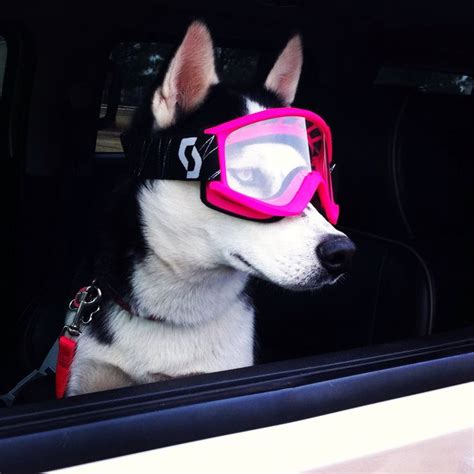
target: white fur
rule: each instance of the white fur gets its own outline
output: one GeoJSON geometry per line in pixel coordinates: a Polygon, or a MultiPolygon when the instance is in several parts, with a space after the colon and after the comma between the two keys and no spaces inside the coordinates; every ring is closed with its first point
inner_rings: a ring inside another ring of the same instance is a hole
{"type": "Polygon", "coordinates": [[[136,383],[147,383],[159,379],[161,375],[175,377],[195,373],[212,372],[253,365],[253,353],[249,349],[253,343],[253,314],[244,302],[235,298],[232,304],[224,310],[219,317],[191,327],[179,327],[135,317],[131,319],[129,314],[116,308],[110,315],[110,319],[114,341],[112,345],[103,345],[85,332],[81,338],[72,369],[72,374],[68,389],[68,396],[81,393],[82,380],[88,376],[87,370],[90,360],[118,367],[131,376],[136,383]],[[86,368],[85,374],[82,368],[86,368]]]}
{"type": "Polygon", "coordinates": [[[200,202],[198,184],[171,181],[155,183],[141,192],[140,201],[145,227],[145,237],[152,251],[144,261],[136,266],[132,279],[135,311],[144,316],[156,315],[166,318],[171,324],[134,317],[115,307],[108,317],[114,341],[111,345],[102,345],[86,331],[80,339],[67,395],[81,394],[81,387],[90,370],[89,361],[113,365],[132,377],[137,384],[156,380],[156,373],[173,377],[200,372],[213,372],[252,365],[254,312],[242,294],[249,272],[283,286],[294,289],[310,289],[331,282],[322,270],[315,252],[316,246],[330,235],[340,234],[310,205],[302,216],[287,218],[273,224],[263,224],[234,218],[207,208],[200,202]],[[233,255],[243,256],[256,269],[251,269],[233,255]]]}
{"type": "Polygon", "coordinates": [[[248,113],[249,114],[251,114],[266,110],[265,107],[258,103],[248,98],[246,98],[246,105],[248,113]]]}

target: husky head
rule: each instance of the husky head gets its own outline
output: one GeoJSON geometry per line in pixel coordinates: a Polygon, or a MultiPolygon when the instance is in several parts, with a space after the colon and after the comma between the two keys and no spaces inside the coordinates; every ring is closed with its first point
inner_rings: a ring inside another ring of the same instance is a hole
{"type": "MultiPolygon", "coordinates": [[[[199,182],[157,181],[148,181],[139,191],[139,203],[145,241],[148,247],[175,272],[184,276],[191,268],[197,273],[215,269],[232,269],[265,279],[284,287],[297,290],[314,289],[334,282],[345,272],[354,252],[354,245],[345,235],[337,230],[310,204],[300,216],[290,217],[271,223],[254,222],[230,216],[207,207],[201,202],[199,182]]],[[[220,83],[216,70],[212,39],[206,26],[200,22],[194,22],[189,27],[184,38],[156,87],[148,104],[149,122],[146,126],[152,127],[156,130],[177,131],[181,134],[198,130],[271,107],[288,106],[294,101],[303,61],[301,37],[297,35],[291,38],[279,56],[260,90],[244,92],[234,90],[220,83]]]]}

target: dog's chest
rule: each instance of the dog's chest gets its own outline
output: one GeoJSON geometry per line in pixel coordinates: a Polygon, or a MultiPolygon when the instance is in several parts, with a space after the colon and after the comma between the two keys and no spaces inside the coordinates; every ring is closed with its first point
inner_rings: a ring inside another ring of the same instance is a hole
{"type": "Polygon", "coordinates": [[[112,335],[112,344],[102,344],[91,334],[85,333],[80,342],[76,357],[86,359],[90,357],[119,367],[139,382],[153,381],[160,374],[172,377],[202,372],[211,372],[253,365],[254,313],[245,303],[240,302],[225,310],[218,318],[193,327],[183,327],[155,321],[151,321],[140,318],[131,318],[122,311],[116,311],[108,316],[109,329],[112,335]]]}

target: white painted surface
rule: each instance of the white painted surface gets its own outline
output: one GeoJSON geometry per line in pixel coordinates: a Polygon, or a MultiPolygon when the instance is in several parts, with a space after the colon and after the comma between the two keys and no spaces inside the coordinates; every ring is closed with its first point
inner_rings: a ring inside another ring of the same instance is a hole
{"type": "MultiPolygon", "coordinates": [[[[82,473],[157,472],[163,473],[194,472],[218,473],[233,472],[295,472],[312,471],[328,466],[419,443],[463,431],[465,435],[474,432],[474,382],[357,408],[301,421],[164,448],[66,469],[57,472],[78,474],[82,473]]],[[[463,470],[455,472],[474,472],[474,445],[471,452],[463,453],[463,458],[450,461],[463,466],[463,470]]],[[[441,454],[445,460],[455,453],[448,450],[441,454]]]]}

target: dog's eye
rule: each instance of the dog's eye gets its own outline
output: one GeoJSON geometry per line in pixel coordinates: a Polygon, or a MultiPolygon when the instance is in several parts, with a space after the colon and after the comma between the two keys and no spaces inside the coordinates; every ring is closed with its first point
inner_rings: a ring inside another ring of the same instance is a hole
{"type": "Polygon", "coordinates": [[[237,180],[243,184],[249,185],[256,184],[258,177],[259,171],[254,168],[247,167],[247,168],[236,169],[233,173],[237,180]]]}
{"type": "Polygon", "coordinates": [[[243,167],[239,168],[228,169],[227,175],[230,187],[239,192],[252,197],[261,199],[270,196],[276,191],[272,189],[273,182],[272,177],[257,167],[243,167]]]}

